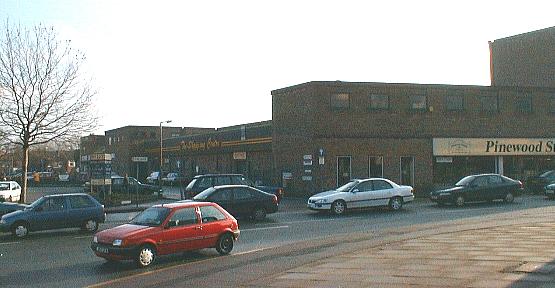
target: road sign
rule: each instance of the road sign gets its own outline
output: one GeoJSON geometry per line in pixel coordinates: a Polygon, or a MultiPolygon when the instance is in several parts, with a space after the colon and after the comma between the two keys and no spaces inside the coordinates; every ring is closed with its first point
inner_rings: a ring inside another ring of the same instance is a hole
{"type": "Polygon", "coordinates": [[[148,157],[132,157],[132,162],[148,162],[148,157]]]}

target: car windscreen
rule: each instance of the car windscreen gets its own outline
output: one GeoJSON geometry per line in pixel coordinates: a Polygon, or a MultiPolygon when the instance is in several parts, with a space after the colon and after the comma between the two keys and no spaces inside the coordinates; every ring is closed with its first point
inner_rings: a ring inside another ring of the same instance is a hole
{"type": "Polygon", "coordinates": [[[358,184],[358,181],[351,181],[336,189],[337,191],[342,192],[347,192],[349,191],[358,184]]]}
{"type": "Polygon", "coordinates": [[[216,189],[212,187],[206,189],[192,198],[194,199],[192,200],[206,200],[216,189]]]}
{"type": "Polygon", "coordinates": [[[7,183],[0,183],[0,191],[10,190],[9,189],[10,185],[7,183]]]}
{"type": "Polygon", "coordinates": [[[196,182],[197,180],[198,182],[198,178],[193,179],[188,185],[187,185],[185,189],[189,191],[192,190],[196,182]]]}
{"type": "Polygon", "coordinates": [[[152,207],[145,210],[136,216],[133,220],[129,222],[130,224],[146,226],[157,226],[161,225],[166,218],[170,211],[170,208],[160,207],[152,207]]]}
{"type": "Polygon", "coordinates": [[[555,171],[551,170],[547,171],[541,174],[539,177],[544,178],[550,177],[555,171]]]}
{"type": "Polygon", "coordinates": [[[473,176],[467,176],[463,178],[456,183],[455,186],[467,186],[476,178],[473,176]]]}
{"type": "Polygon", "coordinates": [[[29,206],[25,208],[25,210],[32,209],[35,207],[39,206],[40,205],[44,202],[44,197],[41,197],[35,201],[29,205],[29,206]]]}

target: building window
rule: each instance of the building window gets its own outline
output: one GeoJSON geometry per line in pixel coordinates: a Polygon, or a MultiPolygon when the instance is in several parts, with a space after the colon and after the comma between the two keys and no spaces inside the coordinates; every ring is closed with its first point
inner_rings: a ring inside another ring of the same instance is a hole
{"type": "Polygon", "coordinates": [[[246,140],[246,126],[244,125],[242,125],[240,129],[241,131],[241,139],[242,141],[246,140]]]}
{"type": "Polygon", "coordinates": [[[518,97],[515,103],[516,107],[515,106],[516,110],[517,111],[521,113],[531,113],[532,111],[532,98],[529,96],[521,96],[523,97],[518,97]]]}
{"type": "Polygon", "coordinates": [[[389,96],[387,95],[377,95],[373,94],[369,96],[370,104],[370,109],[379,110],[385,110],[389,109],[389,96]]]}
{"type": "Polygon", "coordinates": [[[111,146],[112,144],[112,137],[109,137],[108,140],[108,145],[111,146]]]}
{"type": "Polygon", "coordinates": [[[369,176],[370,178],[377,177],[383,177],[383,156],[370,156],[369,159],[369,176]]]}
{"type": "Polygon", "coordinates": [[[445,104],[448,111],[460,111],[464,110],[464,103],[463,96],[461,95],[449,95],[444,99],[446,100],[445,104]]]}
{"type": "Polygon", "coordinates": [[[402,156],[400,159],[400,183],[401,185],[405,185],[414,186],[414,173],[415,161],[413,156],[402,156]]]}
{"type": "Polygon", "coordinates": [[[410,96],[410,109],[413,110],[426,110],[427,108],[427,99],[426,95],[414,95],[410,96]]]}
{"type": "Polygon", "coordinates": [[[342,109],[349,108],[350,102],[350,95],[346,93],[339,93],[335,94],[331,94],[331,107],[335,109],[342,109]]]}
{"type": "Polygon", "coordinates": [[[498,97],[494,96],[482,96],[480,99],[480,106],[482,111],[491,112],[498,112],[499,110],[498,97]]]}

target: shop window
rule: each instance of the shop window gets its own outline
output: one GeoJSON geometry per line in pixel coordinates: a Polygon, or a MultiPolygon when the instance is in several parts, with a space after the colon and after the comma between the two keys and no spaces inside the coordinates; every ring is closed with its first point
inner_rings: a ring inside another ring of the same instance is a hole
{"type": "Polygon", "coordinates": [[[348,109],[350,106],[350,95],[346,93],[337,93],[331,95],[330,104],[331,102],[331,108],[334,109],[348,109]]]}
{"type": "Polygon", "coordinates": [[[480,99],[480,103],[481,111],[488,112],[498,112],[499,110],[499,104],[498,97],[494,96],[482,96],[480,99]]]}
{"type": "Polygon", "coordinates": [[[379,95],[373,94],[369,96],[370,104],[370,109],[377,110],[387,110],[390,108],[389,105],[389,96],[387,95],[379,95]]]}
{"type": "Polygon", "coordinates": [[[383,156],[370,156],[369,159],[369,178],[378,177],[380,178],[383,177],[383,156]]]}
{"type": "Polygon", "coordinates": [[[410,108],[411,110],[424,111],[427,109],[427,96],[425,95],[414,95],[410,96],[410,108]]]}
{"type": "Polygon", "coordinates": [[[515,103],[516,107],[515,106],[517,112],[524,113],[531,113],[532,111],[532,98],[529,96],[524,96],[522,97],[518,97],[515,103]]]}
{"type": "Polygon", "coordinates": [[[451,111],[460,111],[464,110],[464,100],[462,95],[448,95],[445,99],[446,103],[445,101],[446,110],[451,111]]]}

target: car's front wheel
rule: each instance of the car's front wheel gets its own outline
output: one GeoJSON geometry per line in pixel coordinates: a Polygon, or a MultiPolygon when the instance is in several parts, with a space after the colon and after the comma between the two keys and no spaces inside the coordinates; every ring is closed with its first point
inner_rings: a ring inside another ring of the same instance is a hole
{"type": "Polygon", "coordinates": [[[12,233],[15,237],[20,238],[24,238],[27,236],[28,236],[29,231],[28,224],[24,222],[19,222],[12,226],[12,233]]]}
{"type": "Polygon", "coordinates": [[[216,247],[217,252],[221,255],[225,255],[229,254],[232,250],[234,245],[234,240],[232,235],[228,233],[226,233],[221,236],[218,240],[216,247]]]}
{"type": "Polygon", "coordinates": [[[342,200],[337,200],[333,202],[331,206],[331,212],[335,214],[336,215],[341,215],[345,213],[347,208],[346,205],[346,203],[342,200]]]}
{"type": "Polygon", "coordinates": [[[155,260],[156,256],[156,252],[154,248],[150,245],[143,245],[138,251],[135,261],[138,267],[142,268],[150,266],[155,260]]]}
{"type": "Polygon", "coordinates": [[[390,199],[389,204],[389,208],[392,210],[396,211],[401,209],[403,204],[403,201],[401,197],[394,197],[390,199]]]}

